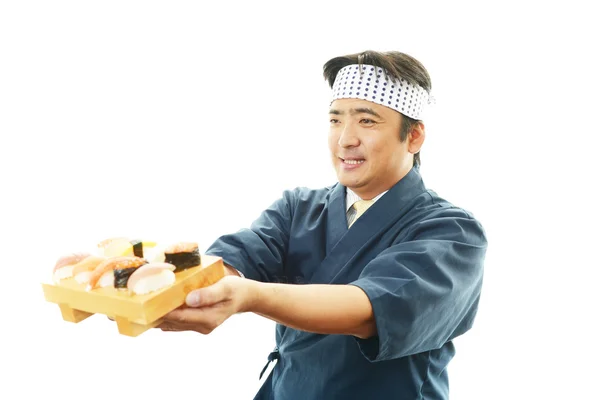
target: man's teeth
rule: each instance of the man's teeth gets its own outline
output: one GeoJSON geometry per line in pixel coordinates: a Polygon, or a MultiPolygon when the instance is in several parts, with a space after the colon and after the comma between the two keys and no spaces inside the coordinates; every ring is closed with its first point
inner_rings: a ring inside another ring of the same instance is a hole
{"type": "Polygon", "coordinates": [[[356,164],[360,164],[364,162],[364,160],[343,160],[344,163],[349,164],[355,165],[356,164]]]}

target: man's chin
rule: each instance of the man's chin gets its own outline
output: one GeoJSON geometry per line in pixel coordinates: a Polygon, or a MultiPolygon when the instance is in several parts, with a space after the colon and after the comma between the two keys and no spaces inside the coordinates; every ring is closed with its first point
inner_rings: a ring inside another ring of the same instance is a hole
{"type": "Polygon", "coordinates": [[[361,186],[361,181],[355,177],[349,177],[347,173],[338,173],[337,175],[339,183],[342,185],[351,189],[358,188],[361,186]]]}

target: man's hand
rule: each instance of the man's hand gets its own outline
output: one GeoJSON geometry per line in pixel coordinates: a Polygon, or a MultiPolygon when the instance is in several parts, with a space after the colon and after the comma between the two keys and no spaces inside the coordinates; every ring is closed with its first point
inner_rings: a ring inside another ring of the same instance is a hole
{"type": "Polygon", "coordinates": [[[229,275],[210,286],[192,291],[186,296],[186,304],[164,316],[163,322],[157,327],[164,331],[194,331],[204,334],[209,334],[232,315],[238,313],[248,311],[255,296],[253,281],[229,275]]]}

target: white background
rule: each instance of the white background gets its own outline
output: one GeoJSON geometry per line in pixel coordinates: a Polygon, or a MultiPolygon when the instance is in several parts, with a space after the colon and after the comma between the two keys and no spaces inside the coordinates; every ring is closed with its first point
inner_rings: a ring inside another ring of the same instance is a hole
{"type": "Polygon", "coordinates": [[[320,187],[336,181],[327,153],[328,89],[321,75],[322,64],[331,57],[370,49],[403,51],[421,60],[431,73],[436,104],[426,116],[427,137],[422,153],[425,184],[449,200],[473,212],[483,223],[490,239],[483,294],[475,327],[455,342],[458,353],[450,367],[451,399],[556,399],[593,398],[599,371],[598,332],[598,198],[591,195],[598,186],[597,139],[598,92],[597,23],[591,8],[575,2],[500,2],[495,6],[449,2],[345,2],[296,5],[285,2],[172,2],[123,1],[5,1],[0,4],[0,138],[2,278],[1,303],[0,398],[19,398],[42,391],[50,398],[131,398],[138,395],[177,398],[251,398],[259,387],[258,375],[274,342],[274,324],[254,315],[236,315],[210,335],[149,331],[136,338],[120,336],[114,324],[98,314],[76,325],[62,321],[57,305],[44,301],[41,283],[49,278],[54,261],[63,253],[89,248],[107,237],[123,235],[161,241],[196,240],[204,250],[220,235],[245,227],[284,190],[297,186],[320,187]]]}

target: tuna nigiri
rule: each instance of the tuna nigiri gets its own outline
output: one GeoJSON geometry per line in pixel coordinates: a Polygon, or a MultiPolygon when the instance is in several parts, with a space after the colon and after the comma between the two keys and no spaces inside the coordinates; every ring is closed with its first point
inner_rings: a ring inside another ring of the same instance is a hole
{"type": "Polygon", "coordinates": [[[84,252],[79,252],[77,253],[73,253],[60,257],[55,264],[53,271],[53,278],[56,283],[62,279],[68,278],[73,276],[73,269],[74,265],[78,263],[91,255],[91,254],[84,252]]]}
{"type": "Polygon", "coordinates": [[[127,288],[132,292],[138,295],[146,294],[160,289],[173,284],[175,282],[176,278],[174,271],[176,267],[170,263],[156,262],[146,264],[136,269],[129,278],[127,284],[127,288]]]}
{"type": "Polygon", "coordinates": [[[114,257],[108,258],[100,263],[91,273],[86,290],[89,291],[99,286],[100,287],[114,286],[115,282],[114,270],[116,269],[137,268],[147,263],[146,259],[130,256],[122,256],[120,257],[114,257]]]}

